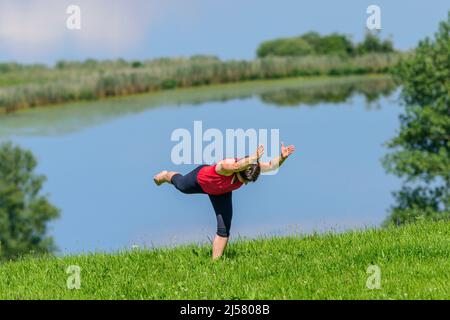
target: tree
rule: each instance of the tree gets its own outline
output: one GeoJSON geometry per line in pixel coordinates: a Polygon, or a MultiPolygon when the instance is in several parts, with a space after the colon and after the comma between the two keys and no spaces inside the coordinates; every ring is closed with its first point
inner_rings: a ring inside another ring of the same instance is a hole
{"type": "Polygon", "coordinates": [[[311,47],[306,41],[299,37],[295,37],[293,38],[284,38],[268,41],[262,43],[257,50],[257,57],[262,58],[268,56],[303,56],[308,55],[313,53],[313,49],[311,47]]]}
{"type": "Polygon", "coordinates": [[[31,152],[22,149],[9,143],[4,143],[0,145],[0,259],[12,259],[21,255],[33,253],[35,254],[51,252],[55,250],[55,246],[52,238],[46,235],[47,231],[47,222],[56,218],[59,216],[59,210],[48,202],[47,196],[39,195],[46,177],[34,173],[37,163],[31,152]]]}
{"type": "Polygon", "coordinates": [[[442,22],[433,40],[427,39],[420,42],[412,58],[404,61],[400,64],[395,73],[397,78],[402,84],[402,97],[405,107],[405,112],[400,117],[401,126],[399,134],[388,143],[388,147],[393,151],[384,158],[384,165],[388,172],[393,173],[405,180],[402,189],[395,194],[397,202],[385,224],[399,224],[416,221],[418,219],[450,219],[450,54],[450,11],[447,21],[442,22]]]}
{"type": "Polygon", "coordinates": [[[336,55],[345,56],[353,54],[354,46],[350,39],[346,36],[341,34],[335,33],[328,35],[323,36],[316,39],[312,38],[310,33],[303,36],[304,39],[313,47],[316,54],[321,55],[336,55]]]}
{"type": "Polygon", "coordinates": [[[393,43],[390,39],[386,39],[383,41],[375,34],[371,32],[367,32],[363,41],[356,46],[356,53],[361,55],[362,54],[377,52],[382,53],[386,53],[395,52],[394,48],[393,43]]]}
{"type": "Polygon", "coordinates": [[[257,48],[257,57],[262,58],[268,56],[295,56],[318,55],[338,55],[345,56],[353,53],[354,49],[354,46],[347,36],[335,33],[326,36],[322,36],[316,32],[309,32],[299,36],[272,40],[264,42],[257,48]]]}

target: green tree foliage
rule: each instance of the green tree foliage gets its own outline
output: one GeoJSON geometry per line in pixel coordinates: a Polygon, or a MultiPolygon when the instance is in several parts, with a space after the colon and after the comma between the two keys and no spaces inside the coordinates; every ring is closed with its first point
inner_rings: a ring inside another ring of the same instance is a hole
{"type": "Polygon", "coordinates": [[[367,33],[363,42],[359,44],[355,44],[345,35],[335,33],[323,36],[316,32],[309,32],[300,36],[288,38],[277,39],[264,42],[257,48],[257,56],[261,58],[269,56],[295,56],[318,55],[329,55],[350,56],[379,52],[385,53],[394,52],[393,44],[391,40],[386,40],[382,41],[376,34],[371,33],[367,33]]]}
{"type": "Polygon", "coordinates": [[[268,41],[262,43],[257,50],[257,54],[260,58],[268,56],[304,56],[312,54],[314,51],[312,46],[306,41],[300,37],[293,38],[285,38],[268,41]]]}
{"type": "Polygon", "coordinates": [[[317,33],[313,32],[309,32],[301,37],[312,46],[316,55],[339,55],[344,56],[353,54],[354,46],[350,39],[347,36],[335,33],[329,35],[321,36],[317,33]]]}
{"type": "Polygon", "coordinates": [[[59,216],[59,210],[49,203],[47,197],[39,194],[46,177],[34,173],[37,163],[34,157],[30,151],[26,151],[9,143],[4,143],[0,145],[0,259],[12,259],[21,255],[33,253],[36,254],[54,251],[55,247],[52,238],[46,235],[47,231],[46,223],[59,216]]]}
{"type": "Polygon", "coordinates": [[[397,202],[385,224],[400,224],[414,221],[418,219],[448,219],[450,215],[450,36],[450,11],[447,21],[440,24],[439,29],[433,40],[427,39],[420,42],[413,57],[402,62],[395,72],[403,87],[402,97],[405,104],[405,113],[400,117],[401,125],[399,134],[387,144],[393,151],[385,157],[384,164],[389,173],[393,173],[404,179],[403,189],[395,194],[397,202]]]}
{"type": "Polygon", "coordinates": [[[143,65],[143,63],[139,61],[133,61],[131,64],[132,67],[135,68],[141,68],[143,65]]]}
{"type": "Polygon", "coordinates": [[[361,43],[357,45],[355,50],[357,54],[363,54],[376,52],[381,53],[387,53],[394,52],[394,48],[393,43],[390,39],[386,39],[383,41],[375,34],[371,32],[367,32],[364,39],[361,43]]]}

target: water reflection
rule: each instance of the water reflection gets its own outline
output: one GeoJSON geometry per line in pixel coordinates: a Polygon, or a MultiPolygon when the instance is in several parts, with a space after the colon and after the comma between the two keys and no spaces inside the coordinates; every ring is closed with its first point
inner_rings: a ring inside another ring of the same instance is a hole
{"type": "Polygon", "coordinates": [[[319,85],[314,84],[301,86],[293,88],[284,88],[277,90],[271,90],[260,94],[261,99],[264,103],[279,106],[294,106],[305,105],[314,106],[323,103],[341,103],[347,101],[357,93],[365,97],[367,107],[371,107],[379,98],[388,96],[392,94],[396,87],[395,83],[390,78],[370,78],[368,79],[360,79],[363,81],[329,81],[319,85]]]}
{"type": "Polygon", "coordinates": [[[78,131],[88,127],[99,125],[127,115],[138,113],[153,108],[164,106],[201,105],[208,102],[224,102],[232,100],[242,100],[257,97],[265,104],[279,106],[297,106],[306,105],[313,106],[324,103],[339,103],[347,101],[356,94],[362,94],[365,98],[367,107],[372,107],[381,96],[387,96],[395,90],[395,85],[389,76],[353,76],[337,78],[290,79],[274,81],[261,81],[169,91],[129,97],[108,99],[95,102],[69,104],[58,106],[34,109],[0,117],[0,137],[23,135],[41,136],[48,135],[58,135],[78,131]]]}

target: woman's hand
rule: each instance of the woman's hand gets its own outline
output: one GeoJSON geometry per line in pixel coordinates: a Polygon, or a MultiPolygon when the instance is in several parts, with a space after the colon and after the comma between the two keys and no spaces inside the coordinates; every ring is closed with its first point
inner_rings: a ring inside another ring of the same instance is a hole
{"type": "Polygon", "coordinates": [[[285,147],[283,141],[281,144],[281,155],[284,159],[288,157],[290,155],[295,151],[295,146],[293,145],[291,145],[287,147],[285,147]]]}
{"type": "Polygon", "coordinates": [[[254,156],[255,160],[258,160],[263,156],[264,152],[264,145],[259,145],[256,152],[254,156]]]}

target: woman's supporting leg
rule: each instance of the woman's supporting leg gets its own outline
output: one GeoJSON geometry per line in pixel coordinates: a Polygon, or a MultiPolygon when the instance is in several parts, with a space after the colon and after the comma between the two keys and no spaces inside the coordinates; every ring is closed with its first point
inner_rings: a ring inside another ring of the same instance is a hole
{"type": "Polygon", "coordinates": [[[217,222],[217,234],[213,242],[213,259],[219,258],[223,253],[227,245],[228,240],[230,233],[231,224],[233,212],[232,203],[232,192],[220,195],[209,195],[212,204],[215,211],[217,222]]]}
{"type": "Polygon", "coordinates": [[[215,260],[221,257],[227,245],[228,241],[228,237],[222,237],[218,235],[216,235],[213,241],[213,245],[212,256],[213,260],[215,260]]]}

